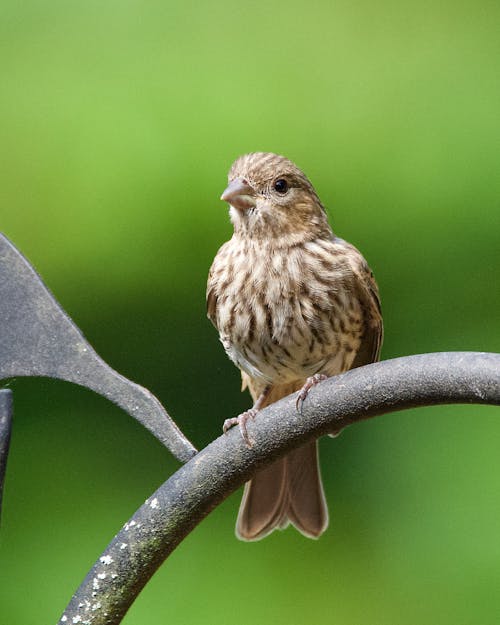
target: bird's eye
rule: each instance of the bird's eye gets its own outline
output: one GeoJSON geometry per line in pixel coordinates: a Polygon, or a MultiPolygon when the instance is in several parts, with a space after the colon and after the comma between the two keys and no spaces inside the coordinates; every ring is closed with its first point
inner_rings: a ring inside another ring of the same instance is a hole
{"type": "Polygon", "coordinates": [[[288,184],[286,180],[282,178],[280,178],[275,181],[273,186],[275,191],[276,191],[281,194],[285,194],[288,190],[288,184]]]}

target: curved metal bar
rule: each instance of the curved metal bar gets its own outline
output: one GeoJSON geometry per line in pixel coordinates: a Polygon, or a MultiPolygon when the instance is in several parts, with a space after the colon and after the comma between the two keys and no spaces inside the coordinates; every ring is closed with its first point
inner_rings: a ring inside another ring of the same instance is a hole
{"type": "Polygon", "coordinates": [[[311,439],[354,423],[377,415],[420,406],[457,403],[500,404],[500,354],[458,352],[417,355],[371,364],[328,379],[311,390],[300,414],[295,407],[296,393],[262,410],[249,425],[249,432],[256,443],[251,450],[246,447],[236,427],[213,442],[182,467],[159,488],[121,529],[92,568],[73,597],[58,625],[77,622],[95,625],[114,625],[118,624],[147,581],[172,551],[209,512],[260,468],[311,439]]]}

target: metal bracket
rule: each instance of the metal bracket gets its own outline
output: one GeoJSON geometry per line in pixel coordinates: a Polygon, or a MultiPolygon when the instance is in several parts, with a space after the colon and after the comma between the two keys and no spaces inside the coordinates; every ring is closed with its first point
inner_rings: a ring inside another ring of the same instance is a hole
{"type": "Polygon", "coordinates": [[[89,388],[117,404],[149,430],[166,446],[177,459],[184,462],[196,454],[196,449],[182,433],[155,396],[143,387],[129,380],[114,370],[96,353],[78,328],[61,307],[30,263],[4,235],[0,234],[0,379],[27,376],[59,378],[89,388]]]}

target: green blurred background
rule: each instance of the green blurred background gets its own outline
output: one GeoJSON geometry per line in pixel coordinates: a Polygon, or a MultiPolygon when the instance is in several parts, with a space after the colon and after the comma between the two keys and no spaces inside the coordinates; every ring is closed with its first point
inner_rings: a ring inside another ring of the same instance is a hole
{"type": "MultiPolygon", "coordinates": [[[[249,407],[249,397],[239,392],[239,373],[226,358],[205,312],[205,278],[214,253],[231,232],[226,206],[219,201],[230,163],[242,152],[267,149],[287,155],[307,171],[329,210],[334,230],[362,249],[379,280],[387,329],[382,358],[439,350],[500,350],[500,172],[500,3],[481,0],[432,2],[284,2],[241,4],[235,2],[3,0],[0,5],[0,228],[28,257],[100,354],[120,372],[154,391],[195,444],[202,447],[220,433],[222,420],[249,407]]],[[[322,440],[322,466],[331,512],[331,527],[319,542],[308,541],[290,529],[253,545],[238,542],[232,532],[240,494],[233,495],[190,535],[149,583],[124,620],[125,625],[174,622],[179,624],[330,623],[346,625],[497,624],[500,616],[500,425],[498,409],[489,407],[439,407],[385,416],[349,429],[338,440],[322,440]]],[[[55,622],[90,566],[125,520],[178,466],[154,438],[123,413],[94,394],[61,382],[22,379],[12,382],[16,411],[0,538],[0,623],[26,625],[55,622]]]]}

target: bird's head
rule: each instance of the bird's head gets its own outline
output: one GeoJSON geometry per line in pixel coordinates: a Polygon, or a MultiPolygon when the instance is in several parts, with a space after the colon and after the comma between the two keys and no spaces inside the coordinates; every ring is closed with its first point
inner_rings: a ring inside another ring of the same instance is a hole
{"type": "Polygon", "coordinates": [[[261,239],[289,239],[290,243],[305,238],[318,237],[331,235],[325,211],[312,185],[306,176],[294,163],[282,156],[271,153],[256,152],[242,156],[233,163],[228,175],[229,184],[220,198],[230,204],[230,216],[236,234],[261,239]]]}

